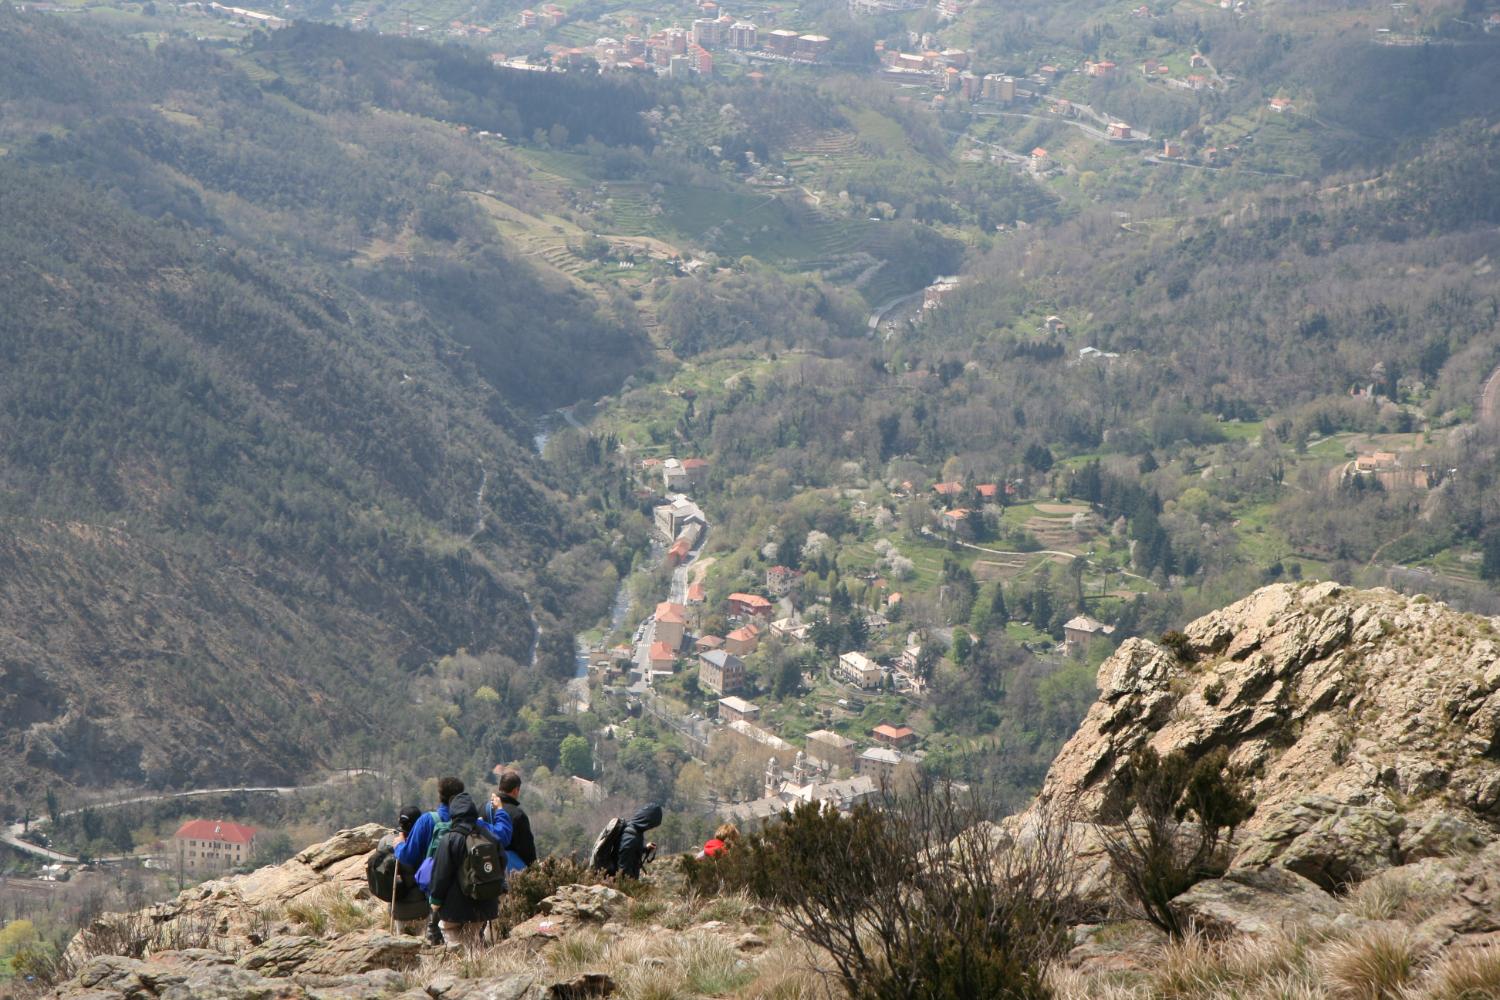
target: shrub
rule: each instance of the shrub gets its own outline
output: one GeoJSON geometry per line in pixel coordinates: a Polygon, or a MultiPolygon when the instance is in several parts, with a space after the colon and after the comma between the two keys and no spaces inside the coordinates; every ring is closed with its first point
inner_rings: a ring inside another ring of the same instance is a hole
{"type": "Polygon", "coordinates": [[[1190,640],[1184,633],[1176,630],[1163,632],[1159,638],[1159,644],[1171,651],[1180,663],[1190,664],[1196,661],[1197,657],[1190,640]]]}
{"type": "Polygon", "coordinates": [[[1500,949],[1484,949],[1473,948],[1453,952],[1432,969],[1423,995],[1430,1000],[1486,1000],[1500,995],[1500,949]]]}
{"type": "Polygon", "coordinates": [[[1325,979],[1332,995],[1343,1000],[1399,1000],[1420,969],[1421,950],[1408,934],[1377,928],[1350,940],[1329,947],[1324,959],[1325,979]]]}
{"type": "Polygon", "coordinates": [[[907,794],[887,796],[880,810],[862,805],[846,816],[829,807],[806,803],[735,849],[744,857],[719,873],[744,873],[753,896],[773,907],[782,924],[829,958],[849,995],[857,1000],[959,1000],[971,997],[1017,1000],[1049,996],[1041,977],[1048,963],[1064,949],[1069,861],[1058,827],[1045,819],[1025,838],[996,846],[994,832],[974,798],[961,803],[949,786],[923,781],[907,794]]]}
{"type": "Polygon", "coordinates": [[[1194,761],[1180,750],[1162,758],[1148,746],[1133,755],[1122,777],[1120,798],[1105,814],[1119,824],[1099,827],[1110,860],[1137,909],[1137,914],[1178,938],[1185,930],[1170,906],[1170,901],[1200,880],[1220,876],[1227,866],[1228,847],[1235,828],[1255,811],[1240,777],[1227,768],[1227,752],[1222,747],[1194,761]]]}
{"type": "Polygon", "coordinates": [[[541,901],[553,895],[563,886],[614,883],[611,878],[575,859],[562,857],[545,857],[520,872],[512,873],[508,880],[506,893],[501,897],[497,920],[500,928],[505,932],[535,915],[541,901]]]}

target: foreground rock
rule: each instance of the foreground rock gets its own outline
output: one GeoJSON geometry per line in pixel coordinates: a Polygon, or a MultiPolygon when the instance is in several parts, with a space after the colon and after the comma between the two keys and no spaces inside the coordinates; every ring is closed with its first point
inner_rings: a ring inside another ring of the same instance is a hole
{"type": "Polygon", "coordinates": [[[1142,746],[1197,755],[1224,746],[1232,764],[1249,774],[1258,810],[1241,831],[1235,866],[1285,868],[1330,891],[1411,860],[1476,850],[1493,839],[1500,819],[1500,632],[1494,621],[1384,590],[1358,591],[1328,584],[1271,586],[1186,627],[1186,658],[1145,639],[1128,639],[1099,670],[1100,698],[1054,763],[1038,801],[1071,810],[1080,820],[1095,820],[1118,787],[1129,755],[1142,746]]]}

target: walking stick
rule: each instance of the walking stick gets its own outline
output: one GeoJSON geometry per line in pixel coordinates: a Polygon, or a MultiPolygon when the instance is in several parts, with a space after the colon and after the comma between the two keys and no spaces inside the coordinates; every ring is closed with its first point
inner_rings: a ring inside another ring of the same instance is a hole
{"type": "Polygon", "coordinates": [[[401,866],[398,858],[393,853],[392,858],[394,865],[394,872],[389,913],[390,925],[390,933],[394,935],[396,931],[396,923],[395,912],[401,878],[401,866]]]}

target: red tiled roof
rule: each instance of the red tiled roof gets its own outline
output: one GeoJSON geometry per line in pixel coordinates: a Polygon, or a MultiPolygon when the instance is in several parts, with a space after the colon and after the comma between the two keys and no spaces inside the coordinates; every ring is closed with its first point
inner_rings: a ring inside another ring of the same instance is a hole
{"type": "Polygon", "coordinates": [[[769,609],[771,606],[771,602],[767,598],[757,595],[742,593],[735,593],[728,596],[728,601],[741,604],[747,607],[754,608],[762,608],[769,609]]]}
{"type": "Polygon", "coordinates": [[[675,653],[669,645],[664,642],[658,641],[652,644],[650,652],[650,658],[653,662],[661,660],[671,660],[675,659],[675,653]]]}
{"type": "Polygon", "coordinates": [[[663,602],[656,607],[656,621],[677,624],[685,624],[685,607],[671,602],[663,602]]]}
{"type": "Polygon", "coordinates": [[[702,603],[706,598],[704,585],[700,582],[696,582],[689,586],[687,593],[687,598],[689,602],[698,603],[702,603]]]}
{"type": "Polygon", "coordinates": [[[727,638],[740,642],[746,642],[755,639],[759,633],[759,629],[753,625],[746,625],[733,631],[728,634],[727,638]]]}
{"type": "Polygon", "coordinates": [[[962,492],[963,487],[961,483],[957,482],[943,482],[934,484],[932,488],[934,492],[945,496],[952,495],[956,495],[962,492]]]}
{"type": "Polygon", "coordinates": [[[228,821],[200,819],[186,822],[176,831],[174,838],[245,844],[250,844],[257,835],[257,829],[228,821]]]}
{"type": "Polygon", "coordinates": [[[994,498],[998,493],[998,484],[988,483],[976,485],[976,491],[981,497],[988,498],[994,498]]]}
{"type": "Polygon", "coordinates": [[[892,726],[888,724],[882,724],[874,728],[873,732],[877,735],[884,736],[889,739],[900,740],[914,735],[914,731],[910,728],[905,726],[899,727],[892,726]]]}
{"type": "Polygon", "coordinates": [[[686,469],[696,469],[709,467],[710,463],[709,460],[702,458],[689,458],[681,461],[681,466],[686,469]]]}

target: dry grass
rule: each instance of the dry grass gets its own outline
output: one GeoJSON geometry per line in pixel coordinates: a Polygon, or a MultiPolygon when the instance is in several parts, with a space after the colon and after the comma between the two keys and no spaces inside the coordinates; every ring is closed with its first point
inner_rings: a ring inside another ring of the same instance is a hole
{"type": "Polygon", "coordinates": [[[380,916],[378,912],[355,901],[352,897],[336,888],[331,886],[287,904],[284,912],[287,919],[299,925],[309,934],[320,937],[328,933],[343,934],[371,927],[379,922],[380,916]]]}
{"type": "Polygon", "coordinates": [[[1408,932],[1376,926],[1330,946],[1322,955],[1323,977],[1330,996],[1342,1000],[1400,1000],[1421,970],[1422,950],[1408,932]]]}
{"type": "Polygon", "coordinates": [[[1500,996],[1500,948],[1471,948],[1451,953],[1438,962],[1424,979],[1419,990],[1414,994],[1422,1000],[1491,1000],[1500,996]]]}
{"type": "Polygon", "coordinates": [[[1437,910],[1453,894],[1454,886],[1451,874],[1445,879],[1442,874],[1412,872],[1404,868],[1393,868],[1377,874],[1359,885],[1350,893],[1345,904],[1345,911],[1367,920],[1401,920],[1411,923],[1418,923],[1437,910]]]}

